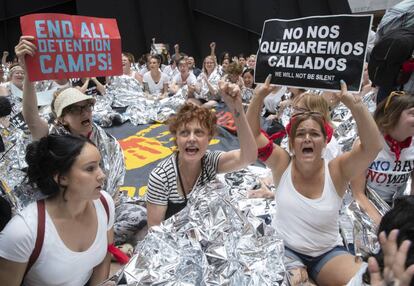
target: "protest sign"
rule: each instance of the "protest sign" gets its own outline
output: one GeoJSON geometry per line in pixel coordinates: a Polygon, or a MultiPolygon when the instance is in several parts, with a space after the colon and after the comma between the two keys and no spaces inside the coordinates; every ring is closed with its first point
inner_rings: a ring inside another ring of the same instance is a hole
{"type": "Polygon", "coordinates": [[[117,75],[122,74],[121,51],[121,40],[116,21],[115,19],[110,19],[68,15],[62,14],[31,14],[20,18],[22,33],[24,35],[34,36],[37,49],[35,56],[27,56],[26,60],[29,79],[33,81],[48,79],[75,78],[117,75]]]}
{"type": "Polygon", "coordinates": [[[316,16],[289,20],[273,19],[265,21],[256,61],[255,83],[263,83],[268,75],[272,74],[272,83],[282,85],[306,88],[334,90],[340,90],[340,79],[346,82],[350,91],[359,91],[361,83],[368,37],[372,19],[372,15],[333,15],[331,16],[316,16]]]}

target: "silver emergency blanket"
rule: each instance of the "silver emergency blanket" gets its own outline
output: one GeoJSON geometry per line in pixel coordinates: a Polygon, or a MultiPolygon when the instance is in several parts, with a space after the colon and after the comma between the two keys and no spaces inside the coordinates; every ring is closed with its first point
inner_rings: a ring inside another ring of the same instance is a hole
{"type": "Polygon", "coordinates": [[[16,215],[16,214],[22,210],[22,208],[18,200],[15,196],[14,194],[8,186],[4,181],[0,180],[0,197],[3,197],[9,204],[11,208],[12,216],[16,215]]]}
{"type": "MultiPolygon", "coordinates": [[[[206,82],[203,78],[207,76],[205,75],[203,71],[197,78],[197,82],[200,87],[200,92],[195,94],[195,98],[200,99],[207,100],[205,101],[217,99],[216,96],[212,95],[206,82]]],[[[221,75],[218,69],[219,68],[215,68],[213,72],[208,76],[208,80],[209,82],[213,87],[213,89],[218,90],[218,83],[221,78],[221,75]]]]}
{"type": "Polygon", "coordinates": [[[112,126],[114,122],[123,123],[128,120],[135,125],[147,124],[157,122],[165,122],[171,114],[175,114],[177,110],[185,101],[187,93],[187,87],[183,87],[173,96],[162,99],[158,99],[154,97],[147,96],[143,91],[140,83],[133,78],[123,75],[124,76],[115,77],[111,83],[107,88],[107,93],[103,96],[96,97],[96,101],[94,110],[93,119],[96,123],[103,127],[108,127],[112,126]],[[123,113],[118,112],[119,108],[127,108],[123,113]]]}
{"type": "Polygon", "coordinates": [[[157,122],[164,122],[168,119],[170,115],[175,114],[179,108],[183,105],[186,99],[187,89],[186,85],[185,87],[179,89],[175,95],[162,99],[143,99],[138,102],[134,105],[129,106],[123,115],[123,117],[129,119],[132,124],[136,125],[152,123],[157,122]]]}
{"type": "Polygon", "coordinates": [[[112,99],[111,105],[114,107],[125,107],[136,104],[138,99],[143,98],[144,96],[143,90],[141,85],[136,79],[126,75],[117,76],[112,79],[111,84],[107,86],[106,93],[104,97],[107,97],[112,99]]]}
{"type": "MultiPolygon", "coordinates": [[[[27,166],[25,159],[25,155],[26,147],[31,141],[30,135],[22,130],[11,126],[7,128],[0,129],[0,133],[3,139],[5,146],[5,152],[0,153],[0,180],[3,180],[10,190],[14,190],[16,187],[21,185],[24,180],[26,176],[24,170],[27,166]]],[[[16,207],[16,211],[21,211],[23,204],[19,200],[15,200],[18,202],[13,206],[16,207]]]]}
{"type": "MultiPolygon", "coordinates": [[[[340,103],[332,110],[331,115],[332,122],[335,128],[334,135],[342,149],[342,152],[351,151],[353,143],[357,137],[357,133],[358,134],[355,121],[352,116],[351,111],[342,103],[340,103]]],[[[376,96],[376,92],[370,90],[362,99],[363,103],[367,106],[368,110],[373,114],[375,110],[376,106],[375,100],[376,96]]]]}
{"type": "Polygon", "coordinates": [[[94,122],[98,123],[101,127],[111,127],[115,121],[120,124],[125,122],[128,119],[112,108],[124,108],[137,103],[145,97],[140,83],[136,79],[126,75],[122,75],[114,77],[109,85],[107,85],[106,94],[102,96],[95,96],[96,101],[94,109],[93,118],[94,122]]]}
{"type": "MultiPolygon", "coordinates": [[[[221,181],[216,181],[192,192],[187,205],[183,210],[158,226],[151,228],[144,240],[137,245],[135,254],[129,263],[110,280],[120,285],[119,281],[122,276],[128,285],[287,285],[286,271],[284,264],[284,246],[273,228],[265,224],[263,220],[255,216],[252,212],[244,189],[249,188],[256,184],[255,180],[251,178],[246,182],[239,182],[243,174],[233,176],[241,188],[234,188],[223,183],[232,184],[233,180],[231,175],[221,181]]],[[[262,208],[267,207],[265,202],[262,208]]]]}
{"type": "MultiPolygon", "coordinates": [[[[123,184],[125,173],[124,157],[123,156],[122,150],[117,140],[112,136],[107,133],[101,128],[95,124],[93,124],[93,131],[90,140],[95,143],[99,150],[100,151],[101,159],[100,165],[104,172],[106,177],[103,189],[113,196],[117,191],[119,186],[123,184]]],[[[50,129],[50,133],[61,134],[67,134],[68,132],[65,128],[58,126],[52,125],[50,129]]]]}
{"type": "MultiPolygon", "coordinates": [[[[370,256],[377,253],[379,251],[380,247],[377,236],[377,229],[378,227],[375,223],[363,209],[361,209],[357,202],[351,198],[347,200],[349,203],[345,205],[342,210],[343,214],[341,217],[341,230],[345,236],[345,241],[348,243],[354,243],[355,255],[364,259],[366,259],[370,256]],[[349,223],[345,225],[343,224],[347,217],[349,223]]],[[[385,215],[390,209],[389,205],[372,189],[366,186],[366,194],[368,198],[377,210],[381,216],[385,215]]]]}

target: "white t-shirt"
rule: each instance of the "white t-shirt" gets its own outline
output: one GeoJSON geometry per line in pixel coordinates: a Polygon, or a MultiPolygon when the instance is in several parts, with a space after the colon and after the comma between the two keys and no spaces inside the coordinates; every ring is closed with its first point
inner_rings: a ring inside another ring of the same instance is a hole
{"type": "Polygon", "coordinates": [[[367,185],[376,191],[382,199],[389,203],[393,202],[394,198],[401,196],[405,191],[407,182],[410,177],[412,172],[414,169],[414,139],[410,146],[401,150],[400,159],[396,162],[396,156],[382,137],[382,142],[383,148],[369,167],[366,174],[366,179],[367,185]]]}
{"type": "MultiPolygon", "coordinates": [[[[56,285],[85,285],[91,277],[94,267],[100,264],[106,256],[108,243],[107,238],[107,231],[112,228],[114,221],[114,203],[110,195],[105,192],[101,192],[104,196],[108,204],[109,210],[109,223],[107,218],[107,214],[103,205],[100,199],[94,200],[94,205],[96,210],[98,221],[98,227],[96,236],[94,241],[88,250],[81,252],[75,252],[69,249],[61,239],[55,226],[46,209],[45,226],[45,233],[43,245],[39,257],[25,277],[23,285],[33,286],[56,285]]],[[[32,203],[25,208],[21,213],[13,217],[0,234],[0,256],[8,260],[21,263],[27,263],[33,251],[37,235],[38,216],[36,203],[32,203]]]]}
{"type": "Polygon", "coordinates": [[[173,69],[171,65],[169,65],[164,68],[163,73],[165,73],[169,78],[169,80],[172,80],[176,75],[180,73],[177,67],[176,67],[173,69]]]}
{"type": "Polygon", "coordinates": [[[194,74],[190,72],[187,78],[184,81],[180,73],[176,74],[173,78],[172,82],[175,84],[176,84],[181,87],[185,85],[195,85],[197,82],[197,80],[194,74]]]}
{"type": "Polygon", "coordinates": [[[162,72],[161,73],[160,80],[156,83],[153,79],[150,73],[151,72],[148,72],[144,74],[143,78],[143,82],[144,84],[147,83],[148,85],[150,95],[151,94],[158,94],[162,93],[162,92],[164,85],[169,83],[168,76],[162,72]]]}

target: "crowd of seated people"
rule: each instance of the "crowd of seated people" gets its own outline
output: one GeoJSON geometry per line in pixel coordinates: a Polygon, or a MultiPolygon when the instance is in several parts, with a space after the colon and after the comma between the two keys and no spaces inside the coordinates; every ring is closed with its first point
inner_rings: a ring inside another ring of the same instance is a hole
{"type": "MultiPolygon", "coordinates": [[[[412,246],[402,241],[413,236],[397,237],[393,228],[403,229],[400,234],[407,231],[404,225],[384,226],[405,200],[412,204],[413,188],[408,199],[401,198],[412,185],[410,179],[414,170],[414,96],[408,92],[391,91],[371,115],[363,99],[368,89],[355,93],[348,92],[346,83],[341,80],[339,92],[326,92],[270,84],[271,76],[263,83],[255,83],[256,55],[241,53],[234,57],[229,51],[216,55],[216,42],[211,42],[209,52],[197,66],[194,56],[181,51],[177,43],[171,56],[168,51],[145,53],[136,63],[132,53],[122,52],[122,75],[137,83],[146,98],[157,101],[172,97],[180,91],[185,91],[185,102],[167,122],[175,144],[175,152],[157,164],[148,177],[148,191],[146,197],[147,225],[151,227],[158,225],[184,208],[193,189],[204,186],[219,174],[239,170],[259,160],[271,170],[271,182],[275,188],[250,193],[252,197],[275,199],[277,210],[273,223],[285,243],[285,255],[304,265],[297,273],[308,273],[292,279],[299,284],[310,279],[318,285],[344,285],[357,279],[367,266],[371,275],[372,285],[387,285],[384,281],[399,279],[399,285],[412,285],[412,246]],[[361,209],[386,233],[379,236],[384,256],[376,256],[378,263],[371,259],[369,266],[355,259],[354,253],[346,248],[340,235],[338,220],[343,198],[348,186],[361,209]],[[216,131],[218,107],[229,110],[235,122],[240,149],[231,151],[209,151],[208,146],[216,131]],[[349,111],[359,132],[350,151],[340,150],[331,116],[339,104],[349,111]],[[393,210],[382,218],[366,193],[367,188],[372,189],[393,210]],[[278,122],[277,135],[262,130],[265,120],[278,122]],[[403,261],[408,254],[409,259],[397,268],[390,261],[403,261]],[[390,267],[394,272],[393,278],[388,277],[390,267]]],[[[76,79],[58,79],[41,83],[31,82],[27,76],[26,58],[37,53],[32,36],[22,36],[15,49],[17,62],[10,64],[3,61],[0,76],[0,96],[22,107],[22,113],[33,141],[27,148],[26,161],[28,166],[26,184],[34,185],[42,196],[41,200],[30,202],[19,215],[14,216],[0,232],[0,285],[53,285],[52,281],[64,284],[73,279],[71,270],[78,271],[78,284],[98,285],[109,276],[109,256],[107,251],[120,234],[116,230],[117,216],[115,208],[126,170],[120,145],[114,137],[93,121],[94,106],[98,99],[106,96],[108,87],[115,81],[113,77],[88,77],[76,79]],[[39,115],[36,92],[40,89],[57,89],[50,104],[53,120],[47,121],[39,115]],[[33,265],[31,259],[37,239],[34,229],[42,217],[39,208],[46,212],[46,234],[42,252],[33,265]],[[65,273],[56,278],[53,271],[65,273]],[[82,231],[81,237],[73,230],[82,231]]],[[[368,77],[363,84],[373,92],[368,77]]],[[[0,131],[7,128],[0,119],[0,131]]]]}

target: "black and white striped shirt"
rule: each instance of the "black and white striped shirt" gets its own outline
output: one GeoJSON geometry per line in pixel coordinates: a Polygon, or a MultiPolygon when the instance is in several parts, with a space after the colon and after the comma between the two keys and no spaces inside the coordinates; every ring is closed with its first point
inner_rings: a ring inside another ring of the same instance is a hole
{"type": "MultiPolygon", "coordinates": [[[[168,201],[175,203],[182,203],[186,200],[177,192],[178,176],[176,162],[177,153],[175,153],[159,163],[152,171],[149,177],[147,195],[146,200],[147,202],[159,205],[168,205],[168,201]]],[[[202,171],[196,182],[196,187],[202,187],[215,178],[217,173],[219,158],[223,151],[207,151],[203,158],[204,162],[202,171]]]]}

